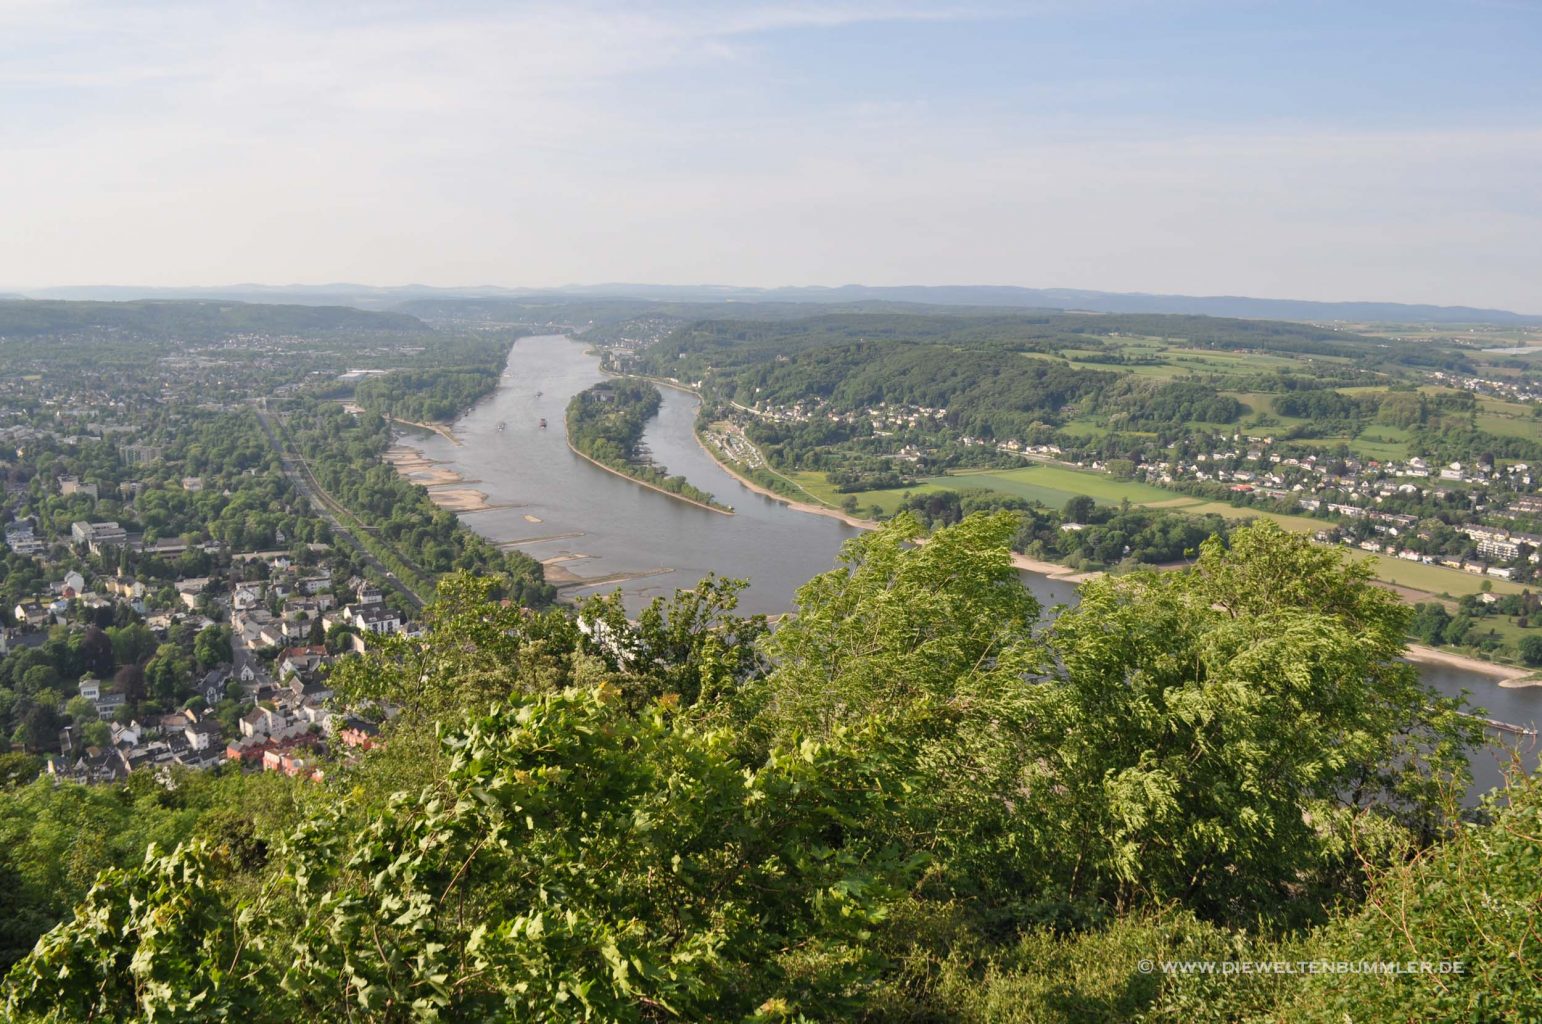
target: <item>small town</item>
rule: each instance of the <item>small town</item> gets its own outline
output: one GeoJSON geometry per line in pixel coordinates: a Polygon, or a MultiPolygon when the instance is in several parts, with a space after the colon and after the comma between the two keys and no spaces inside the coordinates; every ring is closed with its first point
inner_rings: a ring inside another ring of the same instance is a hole
{"type": "MultiPolygon", "coordinates": [[[[97,647],[105,634],[99,625],[132,613],[161,652],[142,671],[132,665],[105,680],[88,671],[78,681],[78,696],[67,703],[68,722],[59,729],[58,754],[48,757],[48,774],[75,782],[114,782],[133,772],[173,765],[204,769],[228,761],[246,768],[320,777],[314,754],[369,748],[388,709],[369,707],[354,713],[332,707],[328,672],[338,657],[363,651],[370,640],[385,635],[418,635],[419,629],[386,604],[382,589],[359,578],[334,581],[324,562],[327,545],[309,545],[305,561],[282,552],[236,554],[228,560],[234,578],[225,587],[206,576],[151,583],[123,575],[90,579],[72,568],[50,583],[47,591],[15,605],[16,626],[0,629],[0,653],[40,646],[64,631],[83,648],[97,647]],[[133,715],[133,690],[159,686],[164,672],[177,693],[192,693],[179,709],[141,719],[133,715]],[[195,659],[190,671],[179,677],[174,637],[192,635],[195,659]]],[[[116,522],[72,522],[71,538],[81,553],[111,557],[118,550],[164,556],[185,554],[186,544],[166,545],[127,535],[116,522]]],[[[6,543],[17,553],[37,554],[41,543],[26,520],[6,524],[6,543]]],[[[220,544],[202,545],[204,555],[223,555],[220,544]]]]}
{"type": "MultiPolygon", "coordinates": [[[[1365,551],[1506,580],[1530,581],[1542,559],[1542,535],[1516,524],[1542,523],[1542,490],[1528,462],[1479,456],[1475,462],[1439,464],[1422,457],[1377,460],[1348,454],[1330,455],[1272,435],[1195,433],[1146,458],[1118,466],[1090,443],[1072,451],[1059,444],[948,433],[946,408],[881,404],[848,412],[831,410],[825,400],[813,399],[785,405],[732,405],[740,412],[767,422],[794,425],[818,421],[864,427],[873,438],[888,439],[886,459],[917,467],[934,460],[941,448],[984,449],[1025,460],[1114,475],[1185,494],[1184,484],[1242,507],[1258,506],[1326,520],[1315,536],[1320,541],[1350,545],[1365,551]]],[[[758,450],[740,435],[729,434],[720,439],[729,458],[752,468],[765,464],[758,450]]]]}

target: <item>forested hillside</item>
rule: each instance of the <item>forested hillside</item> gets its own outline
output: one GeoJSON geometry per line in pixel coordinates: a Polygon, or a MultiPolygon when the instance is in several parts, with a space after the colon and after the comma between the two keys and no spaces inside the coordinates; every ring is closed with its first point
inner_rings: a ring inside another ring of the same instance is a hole
{"type": "MultiPolygon", "coordinates": [[[[1366,339],[1345,332],[1296,323],[1166,315],[1119,315],[1091,316],[1048,311],[1013,314],[984,310],[965,310],[943,315],[914,312],[874,313],[834,313],[772,320],[701,319],[682,327],[650,352],[657,365],[698,366],[697,357],[707,357],[714,366],[746,365],[809,349],[832,347],[861,342],[908,341],[964,348],[985,348],[1024,352],[1053,352],[1067,347],[1097,349],[1103,339],[1126,337],[1182,340],[1189,344],[1221,350],[1252,350],[1352,357],[1364,354],[1366,339]]],[[[1399,353],[1414,350],[1417,346],[1381,341],[1384,350],[1399,353]]]]}
{"type": "MultiPolygon", "coordinates": [[[[733,613],[735,585],[711,579],[628,620],[617,598],[538,615],[490,602],[476,580],[442,586],[424,638],[392,640],[339,672],[339,692],[401,709],[374,752],[327,767],[324,783],[222,776],[192,795],[139,796],[136,829],[158,841],[141,866],[107,870],[72,915],[11,970],[4,992],[9,1019],[477,1020],[1186,1021],[1525,1019],[1542,1011],[1542,974],[1527,949],[1539,848],[1536,786],[1527,781],[1477,824],[1461,824],[1450,810],[1478,729],[1399,660],[1408,611],[1339,555],[1261,524],[1209,542],[1193,570],[1108,578],[1084,586],[1080,605],[1047,625],[1006,559],[1014,517],[979,515],[909,545],[920,527],[907,518],[850,542],[839,565],[798,592],[798,614],[776,630],[733,613]],[[1184,964],[1362,960],[1462,962],[1462,974],[1226,974],[1185,970],[1184,964]]],[[[32,877],[47,849],[35,838],[5,848],[7,877],[32,877]]],[[[44,805],[71,795],[36,782],[3,797],[44,805]]]]}
{"type": "Polygon", "coordinates": [[[711,320],[685,325],[618,364],[641,372],[701,384],[707,397],[768,411],[773,419],[848,417],[881,406],[937,411],[936,424],[973,437],[1047,439],[1074,416],[1091,417],[1126,431],[1172,431],[1190,423],[1230,424],[1248,411],[1227,389],[1244,383],[1227,379],[1228,361],[1189,357],[1199,373],[1171,380],[1159,352],[1168,344],[1193,352],[1272,354],[1265,365],[1295,365],[1322,381],[1306,386],[1379,381],[1372,366],[1460,363],[1463,358],[1440,350],[1297,324],[1175,316],[1083,316],[1055,313],[996,314],[833,314],[775,321],[711,320]]]}

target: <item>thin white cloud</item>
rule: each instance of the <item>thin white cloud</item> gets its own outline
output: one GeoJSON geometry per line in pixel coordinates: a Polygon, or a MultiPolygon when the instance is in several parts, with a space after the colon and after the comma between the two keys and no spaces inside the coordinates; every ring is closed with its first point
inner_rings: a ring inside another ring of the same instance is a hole
{"type": "Polygon", "coordinates": [[[1535,276],[1523,258],[1542,231],[1542,209],[1530,186],[1542,173],[1542,134],[1527,128],[1348,133],[1315,124],[1199,132],[1171,123],[1072,122],[1047,108],[1033,115],[950,105],[920,92],[907,97],[842,95],[821,106],[756,103],[785,74],[762,49],[770,33],[827,31],[869,23],[1022,16],[1025,6],[925,3],[305,5],[0,3],[0,102],[8,136],[0,173],[0,284],[26,286],[73,282],[218,283],[236,280],[545,284],[593,280],[720,281],[746,284],[976,282],[1526,305],[1535,276]]]}

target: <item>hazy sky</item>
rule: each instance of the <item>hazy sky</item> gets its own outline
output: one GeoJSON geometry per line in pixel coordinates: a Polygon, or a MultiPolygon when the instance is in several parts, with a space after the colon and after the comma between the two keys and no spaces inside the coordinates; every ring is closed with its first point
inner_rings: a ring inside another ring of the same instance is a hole
{"type": "Polygon", "coordinates": [[[0,288],[61,284],[396,283],[532,285],[611,281],[760,285],[958,283],[1495,305],[1542,313],[1542,0],[983,2],[416,3],[0,0],[0,288]]]}

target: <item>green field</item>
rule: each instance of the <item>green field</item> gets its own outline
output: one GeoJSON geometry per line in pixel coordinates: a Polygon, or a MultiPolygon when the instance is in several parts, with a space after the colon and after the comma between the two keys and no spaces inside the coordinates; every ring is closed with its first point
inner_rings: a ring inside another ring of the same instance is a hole
{"type": "MultiPolygon", "coordinates": [[[[1511,618],[1500,615],[1492,615],[1476,620],[1479,633],[1495,632],[1505,645],[1494,655],[1486,655],[1490,660],[1505,661],[1519,665],[1518,649],[1520,644],[1526,637],[1538,635],[1542,630],[1542,626],[1535,625],[1524,627],[1518,626],[1511,618]]],[[[1477,650],[1466,648],[1476,655],[1481,656],[1477,650]]]]}
{"type": "Polygon", "coordinates": [[[1299,438],[1291,443],[1328,450],[1336,449],[1341,445],[1346,445],[1352,453],[1362,458],[1389,461],[1406,459],[1410,453],[1407,441],[1398,436],[1407,433],[1400,428],[1394,428],[1381,425],[1373,425],[1353,439],[1342,435],[1320,438],[1299,438]]]}
{"type": "Polygon", "coordinates": [[[1435,594],[1448,593],[1456,597],[1480,592],[1486,578],[1492,585],[1492,591],[1501,594],[1521,593],[1524,588],[1519,584],[1489,577],[1483,577],[1442,566],[1411,562],[1387,556],[1378,556],[1356,549],[1347,549],[1349,555],[1356,560],[1376,558],[1375,576],[1383,581],[1435,594]]]}
{"type": "Polygon", "coordinates": [[[1363,457],[1385,461],[1390,460],[1398,461],[1407,459],[1410,455],[1409,445],[1411,438],[1409,429],[1381,424],[1372,424],[1364,429],[1350,444],[1350,449],[1363,457]]]}
{"type": "Polygon", "coordinates": [[[1070,420],[1065,423],[1062,429],[1065,433],[1084,438],[1103,438],[1110,432],[1108,428],[1100,417],[1093,417],[1089,416],[1070,420]]]}
{"type": "Polygon", "coordinates": [[[1139,376],[1161,379],[1172,379],[1192,372],[1190,368],[1175,364],[1165,363],[1117,365],[1072,359],[1070,365],[1075,369],[1127,373],[1139,376]]]}
{"type": "Polygon", "coordinates": [[[1252,508],[1242,508],[1218,501],[1211,501],[1185,496],[1182,502],[1144,503],[1149,507],[1161,507],[1196,515],[1214,514],[1230,519],[1268,518],[1291,532],[1310,533],[1323,529],[1330,524],[1312,518],[1278,513],[1252,508]]]}
{"type": "Polygon", "coordinates": [[[1072,497],[1085,494],[1104,504],[1117,504],[1126,499],[1135,504],[1167,500],[1174,497],[1174,493],[1140,482],[1119,480],[1106,474],[1052,465],[1029,465],[1018,469],[970,471],[944,476],[927,478],[926,484],[956,488],[978,487],[1037,501],[1054,508],[1060,508],[1072,497]]]}
{"type": "Polygon", "coordinates": [[[1542,436],[1542,421],[1531,416],[1529,407],[1485,399],[1480,402],[1480,410],[1475,419],[1479,429],[1498,435],[1536,439],[1542,436]]]}
{"type": "Polygon", "coordinates": [[[1291,417],[1282,417],[1276,410],[1273,402],[1275,395],[1271,393],[1234,391],[1226,391],[1221,393],[1234,397],[1251,411],[1247,415],[1259,415],[1264,414],[1283,419],[1295,419],[1291,417]]]}

